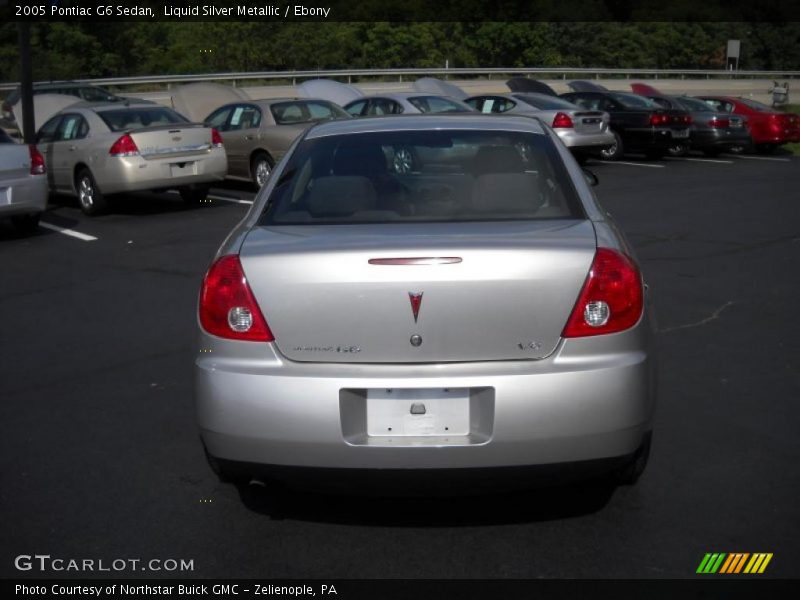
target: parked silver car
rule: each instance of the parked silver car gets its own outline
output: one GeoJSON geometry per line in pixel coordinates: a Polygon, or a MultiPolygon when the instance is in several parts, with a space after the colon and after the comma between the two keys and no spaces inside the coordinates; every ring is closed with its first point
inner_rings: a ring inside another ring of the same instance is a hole
{"type": "Polygon", "coordinates": [[[440,113],[453,113],[472,112],[473,109],[462,102],[449,97],[433,95],[427,93],[413,92],[398,92],[366,96],[353,101],[345,105],[345,110],[354,117],[365,116],[394,115],[401,114],[440,113]]]}
{"type": "Polygon", "coordinates": [[[608,113],[601,111],[589,111],[563,99],[544,93],[512,93],[508,94],[492,94],[473,96],[464,102],[483,113],[504,113],[534,116],[540,118],[554,129],[564,143],[580,161],[591,156],[601,156],[601,152],[614,144],[615,139],[608,127],[609,121],[608,113]]]}
{"type": "Polygon", "coordinates": [[[34,145],[27,145],[18,143],[0,129],[0,217],[9,217],[16,228],[23,233],[31,233],[37,229],[41,214],[46,209],[48,193],[44,158],[34,145]]]}
{"type": "Polygon", "coordinates": [[[636,259],[615,224],[597,202],[583,172],[551,130],[530,117],[469,115],[384,117],[326,122],[307,130],[264,187],[247,216],[226,239],[205,277],[198,302],[199,350],[195,364],[197,418],[210,463],[223,478],[264,478],[290,468],[412,470],[520,466],[592,467],[614,473],[618,481],[634,482],[646,465],[655,404],[652,314],[636,259]],[[416,172],[399,173],[392,167],[394,150],[400,146],[429,157],[416,172]]]}
{"type": "Polygon", "coordinates": [[[227,159],[220,134],[213,129],[191,122],[170,108],[147,104],[92,104],[80,103],[68,107],[44,123],[37,133],[37,145],[47,163],[49,190],[78,196],[81,211],[91,215],[105,210],[109,194],[147,190],[178,189],[185,201],[196,202],[206,198],[210,183],[224,179],[227,169],[227,159]]]}
{"type": "Polygon", "coordinates": [[[307,128],[320,121],[350,117],[342,108],[332,102],[316,99],[279,98],[253,101],[239,101],[219,107],[205,119],[206,125],[220,131],[225,143],[228,159],[228,177],[252,181],[259,188],[264,185],[273,168],[282,158],[296,138],[307,128]]]}

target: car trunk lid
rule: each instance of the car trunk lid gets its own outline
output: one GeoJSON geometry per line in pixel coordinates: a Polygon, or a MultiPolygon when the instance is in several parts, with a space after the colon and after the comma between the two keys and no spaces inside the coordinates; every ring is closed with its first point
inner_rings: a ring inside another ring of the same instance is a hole
{"type": "Polygon", "coordinates": [[[200,125],[189,124],[183,125],[170,124],[134,129],[128,132],[144,159],[153,159],[170,158],[193,155],[208,151],[211,147],[211,129],[200,125]]]}
{"type": "Polygon", "coordinates": [[[261,227],[251,230],[240,252],[242,267],[281,352],[290,360],[319,362],[406,363],[535,359],[546,357],[554,350],[587,275],[595,253],[595,232],[590,221],[535,221],[353,226],[345,225],[261,227]]]}

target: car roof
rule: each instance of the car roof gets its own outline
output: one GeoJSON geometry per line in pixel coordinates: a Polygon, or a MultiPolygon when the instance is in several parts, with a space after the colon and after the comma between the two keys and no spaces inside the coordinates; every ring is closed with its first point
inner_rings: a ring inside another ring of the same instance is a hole
{"type": "Polygon", "coordinates": [[[409,98],[424,97],[433,97],[444,98],[458,102],[460,100],[439,94],[424,92],[399,92],[377,93],[366,95],[362,98],[358,98],[352,101],[353,102],[361,100],[376,98],[385,98],[397,100],[404,100],[409,98]]]}
{"type": "Polygon", "coordinates": [[[487,115],[476,113],[442,113],[364,117],[357,119],[347,119],[327,121],[314,126],[307,133],[308,140],[335,135],[343,135],[373,132],[382,132],[424,130],[466,130],[511,131],[545,134],[545,130],[537,119],[523,116],[501,115],[487,115]]]}

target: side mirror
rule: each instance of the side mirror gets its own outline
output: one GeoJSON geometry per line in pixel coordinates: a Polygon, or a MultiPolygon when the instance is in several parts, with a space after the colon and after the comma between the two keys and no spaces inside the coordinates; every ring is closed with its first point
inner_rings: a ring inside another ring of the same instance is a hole
{"type": "Polygon", "coordinates": [[[599,185],[599,179],[595,173],[587,169],[583,169],[583,173],[586,181],[589,185],[593,187],[599,185]]]}

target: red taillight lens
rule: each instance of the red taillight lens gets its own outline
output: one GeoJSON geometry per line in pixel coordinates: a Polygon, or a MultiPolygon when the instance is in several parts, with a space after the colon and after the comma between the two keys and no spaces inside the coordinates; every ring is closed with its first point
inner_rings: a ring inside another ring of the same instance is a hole
{"type": "Polygon", "coordinates": [[[118,157],[125,156],[134,156],[139,154],[139,151],[135,143],[129,134],[125,134],[115,141],[109,150],[109,155],[118,157]]]}
{"type": "Polygon", "coordinates": [[[605,248],[598,248],[588,276],[579,297],[561,336],[566,338],[601,335],[623,331],[635,325],[640,319],[643,308],[643,291],[639,270],[632,260],[618,251],[605,248]]]}
{"type": "Polygon", "coordinates": [[[211,128],[211,142],[213,147],[223,147],[223,140],[221,134],[215,128],[211,128]]]}
{"type": "Polygon", "coordinates": [[[652,114],[649,121],[650,125],[654,126],[667,125],[669,122],[669,116],[665,114],[652,114]]]}
{"type": "Polygon", "coordinates": [[[274,338],[263,316],[244,275],[238,256],[228,255],[220,258],[212,265],[205,276],[201,290],[199,304],[199,315],[201,326],[210,334],[223,338],[244,341],[272,342],[274,338]]]}
{"type": "Polygon", "coordinates": [[[573,128],[573,122],[569,115],[560,112],[555,115],[554,120],[552,126],[554,128],[573,128]]]}
{"type": "Polygon", "coordinates": [[[44,157],[38,150],[35,145],[31,144],[29,147],[29,153],[31,161],[30,174],[33,175],[38,175],[46,173],[46,169],[44,157]]]}
{"type": "Polygon", "coordinates": [[[709,125],[713,128],[726,128],[730,126],[730,120],[728,119],[715,117],[710,120],[709,125]]]}
{"type": "Polygon", "coordinates": [[[688,125],[692,124],[692,117],[689,115],[687,115],[682,118],[683,123],[688,125]]]}

